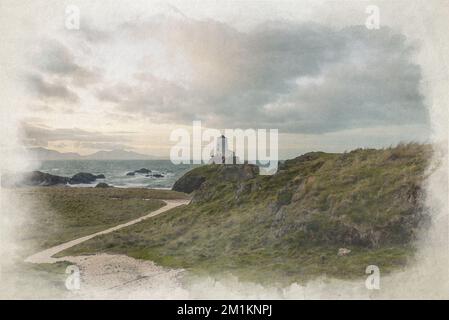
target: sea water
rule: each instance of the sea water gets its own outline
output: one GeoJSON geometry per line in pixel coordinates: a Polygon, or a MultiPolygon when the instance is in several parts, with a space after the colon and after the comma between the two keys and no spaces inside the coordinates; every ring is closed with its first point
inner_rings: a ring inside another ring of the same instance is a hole
{"type": "Polygon", "coordinates": [[[48,160],[40,163],[38,170],[47,173],[60,176],[70,177],[80,172],[86,172],[94,174],[104,174],[106,178],[98,180],[90,184],[79,184],[73,186],[82,187],[93,187],[99,182],[104,182],[112,186],[128,188],[134,187],[155,188],[169,189],[173,186],[174,182],[178,179],[185,173],[198,165],[193,165],[185,164],[175,165],[169,160],[48,160]],[[127,176],[128,171],[129,173],[142,168],[146,168],[152,171],[148,176],[136,173],[134,176],[127,176]],[[163,177],[152,177],[156,173],[163,175],[163,177]]]}

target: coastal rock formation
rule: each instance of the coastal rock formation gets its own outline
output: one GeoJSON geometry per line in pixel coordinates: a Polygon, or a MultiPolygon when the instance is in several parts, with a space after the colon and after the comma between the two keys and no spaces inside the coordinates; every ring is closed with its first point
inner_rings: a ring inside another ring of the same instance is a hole
{"type": "Polygon", "coordinates": [[[192,193],[194,191],[199,189],[202,184],[206,181],[206,177],[199,175],[189,174],[187,174],[182,177],[176,181],[172,188],[172,190],[180,192],[188,193],[192,193]]]}
{"type": "Polygon", "coordinates": [[[250,180],[257,176],[259,172],[259,168],[257,166],[249,164],[243,164],[241,165],[211,165],[200,167],[188,172],[182,177],[176,181],[172,189],[172,190],[181,192],[190,193],[196,190],[199,190],[205,182],[211,180],[219,182],[220,181],[236,182],[250,180]]]}
{"type": "Polygon", "coordinates": [[[131,172],[129,172],[125,175],[130,176],[135,176],[136,172],[138,174],[144,174],[146,178],[147,177],[151,177],[149,176],[156,177],[162,177],[164,176],[158,173],[155,173],[151,175],[150,174],[152,171],[146,168],[142,168],[131,172]]]}
{"type": "Polygon", "coordinates": [[[29,173],[25,173],[22,180],[21,180],[19,184],[21,185],[32,186],[44,186],[63,185],[67,183],[69,179],[69,178],[50,174],[41,172],[39,171],[33,171],[29,173]]]}
{"type": "Polygon", "coordinates": [[[151,170],[144,168],[142,168],[138,170],[133,171],[136,173],[146,174],[151,173],[151,170]]]}
{"type": "Polygon", "coordinates": [[[39,171],[34,171],[30,172],[27,172],[20,175],[12,175],[10,174],[2,175],[2,186],[9,187],[34,186],[51,186],[71,184],[87,184],[93,182],[98,179],[105,179],[105,176],[103,174],[95,175],[94,174],[81,172],[76,174],[72,177],[67,177],[55,175],[50,174],[39,171]]]}
{"type": "Polygon", "coordinates": [[[108,188],[113,187],[107,184],[108,183],[100,182],[102,183],[98,183],[95,187],[96,188],[108,188]]]}
{"type": "Polygon", "coordinates": [[[83,172],[81,172],[76,174],[68,181],[70,185],[71,184],[87,184],[93,182],[97,179],[103,179],[106,177],[103,175],[96,175],[89,173],[83,172]]]}
{"type": "Polygon", "coordinates": [[[151,175],[151,177],[160,178],[164,177],[165,176],[159,173],[155,173],[151,175]]]}

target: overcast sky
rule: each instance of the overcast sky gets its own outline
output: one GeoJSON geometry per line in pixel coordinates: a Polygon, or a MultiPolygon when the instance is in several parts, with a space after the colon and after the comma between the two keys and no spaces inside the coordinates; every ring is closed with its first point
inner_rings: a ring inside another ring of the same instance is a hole
{"type": "Polygon", "coordinates": [[[365,28],[365,4],[354,8],[343,23],[341,13],[321,12],[328,19],[320,19],[320,7],[295,4],[298,12],[291,14],[287,2],[273,10],[273,4],[261,3],[250,8],[248,3],[218,8],[209,4],[195,9],[181,4],[164,4],[150,5],[138,3],[126,8],[120,5],[92,5],[80,2],[81,23],[80,30],[66,30],[63,21],[64,6],[60,5],[60,11],[51,10],[47,23],[39,22],[39,31],[26,54],[27,66],[23,73],[23,83],[26,87],[28,112],[22,124],[25,142],[31,146],[40,146],[64,152],[90,153],[99,150],[124,149],[168,158],[170,131],[176,128],[191,126],[193,120],[201,120],[204,127],[221,129],[228,128],[280,129],[280,158],[292,157],[313,150],[342,151],[360,147],[379,147],[393,145],[401,141],[427,141],[430,129],[428,110],[421,88],[423,78],[421,68],[415,59],[421,47],[419,41],[407,38],[398,28],[383,23],[378,31],[365,28]]]}

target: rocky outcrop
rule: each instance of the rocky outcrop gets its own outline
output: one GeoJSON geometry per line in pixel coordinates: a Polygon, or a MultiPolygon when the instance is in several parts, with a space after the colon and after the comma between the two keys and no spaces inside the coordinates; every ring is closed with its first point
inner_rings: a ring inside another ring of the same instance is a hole
{"type": "Polygon", "coordinates": [[[95,175],[94,174],[81,172],[76,174],[72,177],[67,177],[55,175],[50,174],[39,171],[33,171],[31,172],[27,172],[16,176],[9,174],[2,176],[2,186],[9,187],[34,186],[51,186],[71,184],[86,184],[91,183],[98,179],[105,179],[105,176],[103,174],[95,175]]]}
{"type": "Polygon", "coordinates": [[[50,174],[41,172],[39,171],[35,171],[28,173],[24,174],[22,181],[21,179],[21,184],[28,186],[47,186],[60,185],[64,185],[68,182],[69,178],[50,174]]]}
{"type": "Polygon", "coordinates": [[[95,187],[96,188],[108,188],[113,187],[107,184],[108,183],[100,182],[102,183],[98,183],[95,187]]]}
{"type": "Polygon", "coordinates": [[[165,176],[159,173],[155,173],[151,175],[149,175],[149,176],[157,178],[162,178],[165,176]]]}
{"type": "Polygon", "coordinates": [[[255,165],[246,164],[244,165],[220,165],[218,169],[218,174],[223,180],[228,181],[243,181],[255,178],[259,173],[259,168],[255,165]]]}
{"type": "Polygon", "coordinates": [[[88,184],[95,181],[97,179],[103,179],[106,177],[103,175],[96,175],[89,173],[83,172],[75,174],[69,181],[68,180],[69,184],[88,184]]]}
{"type": "Polygon", "coordinates": [[[201,186],[206,180],[206,177],[199,175],[186,175],[177,180],[173,186],[172,190],[180,192],[188,193],[192,193],[193,191],[198,190],[201,186]]]}
{"type": "Polygon", "coordinates": [[[150,170],[145,168],[141,168],[141,169],[130,172],[129,172],[125,175],[130,176],[135,176],[136,172],[138,174],[144,174],[146,178],[147,177],[151,177],[160,178],[164,177],[164,175],[160,173],[152,173],[152,170],[150,170]]]}
{"type": "Polygon", "coordinates": [[[187,193],[191,193],[196,190],[199,190],[206,181],[213,184],[214,182],[218,183],[223,181],[234,182],[243,182],[254,178],[259,174],[259,169],[256,165],[245,164],[243,165],[209,165],[193,169],[176,181],[172,189],[172,190],[187,193]]]}
{"type": "Polygon", "coordinates": [[[133,173],[137,173],[146,174],[151,173],[151,170],[144,168],[142,168],[138,170],[133,171],[135,172],[133,173]]]}

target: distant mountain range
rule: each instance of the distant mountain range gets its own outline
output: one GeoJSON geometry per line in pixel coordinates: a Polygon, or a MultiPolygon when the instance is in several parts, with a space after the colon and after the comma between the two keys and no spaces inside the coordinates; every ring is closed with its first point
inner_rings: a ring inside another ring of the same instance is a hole
{"type": "Polygon", "coordinates": [[[96,152],[92,154],[83,156],[77,153],[69,152],[71,153],[64,153],[40,147],[36,147],[32,148],[29,148],[28,151],[32,159],[39,160],[147,160],[162,159],[157,157],[142,154],[131,151],[122,150],[100,151],[96,152]]]}

